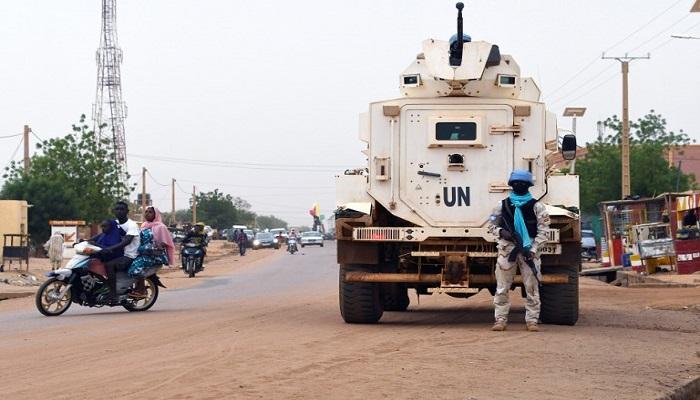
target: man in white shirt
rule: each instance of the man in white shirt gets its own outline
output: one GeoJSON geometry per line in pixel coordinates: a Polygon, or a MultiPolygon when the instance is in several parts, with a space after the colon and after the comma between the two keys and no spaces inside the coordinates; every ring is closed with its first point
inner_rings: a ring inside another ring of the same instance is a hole
{"type": "Polygon", "coordinates": [[[120,303],[117,295],[116,274],[117,270],[127,270],[133,261],[138,255],[138,248],[140,244],[140,234],[138,225],[132,220],[128,218],[128,204],[123,201],[118,201],[113,208],[113,212],[119,227],[125,233],[121,242],[115,245],[101,250],[100,253],[109,254],[123,249],[124,255],[105,263],[108,281],[110,288],[110,305],[116,305],[120,303]]]}

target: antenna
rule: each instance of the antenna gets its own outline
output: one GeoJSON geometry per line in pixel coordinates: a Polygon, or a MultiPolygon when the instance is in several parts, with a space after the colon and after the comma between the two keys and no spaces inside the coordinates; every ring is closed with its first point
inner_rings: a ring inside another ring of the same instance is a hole
{"type": "Polygon", "coordinates": [[[115,159],[122,169],[120,179],[123,184],[127,183],[127,170],[125,140],[124,120],[126,116],[126,107],[122,99],[120,66],[123,56],[122,51],[118,44],[116,26],[116,0],[102,0],[102,22],[100,40],[100,46],[97,52],[97,77],[96,98],[93,110],[94,131],[98,138],[104,138],[103,129],[104,123],[106,132],[111,131],[111,139],[115,154],[115,159]]]}
{"type": "Polygon", "coordinates": [[[457,39],[456,43],[451,46],[450,53],[450,65],[454,67],[461,65],[462,60],[464,39],[463,34],[463,22],[462,11],[465,5],[461,2],[456,3],[456,8],[458,9],[457,26],[457,39]]]}

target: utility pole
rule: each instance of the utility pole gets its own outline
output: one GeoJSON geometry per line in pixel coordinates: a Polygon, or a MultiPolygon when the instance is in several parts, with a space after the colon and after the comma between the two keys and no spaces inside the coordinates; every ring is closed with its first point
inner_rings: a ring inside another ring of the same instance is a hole
{"type": "Polygon", "coordinates": [[[141,209],[142,213],[145,212],[147,204],[146,197],[146,174],[147,170],[144,166],[142,169],[142,192],[141,205],[141,209]]]}
{"type": "Polygon", "coordinates": [[[30,164],[29,151],[29,134],[31,130],[28,125],[24,125],[23,136],[24,158],[23,163],[24,161],[24,171],[25,175],[29,173],[30,164]]]}
{"type": "Polygon", "coordinates": [[[171,218],[171,222],[172,226],[177,224],[176,218],[175,199],[175,189],[176,181],[173,177],[172,179],[171,188],[171,201],[172,209],[171,218]]]}
{"type": "Polygon", "coordinates": [[[196,214],[197,210],[196,206],[197,204],[196,190],[196,186],[193,185],[192,200],[192,225],[194,226],[197,222],[196,214]]]}
{"type": "Polygon", "coordinates": [[[631,195],[630,157],[629,122],[628,89],[628,82],[629,62],[634,60],[643,59],[650,59],[650,55],[634,57],[626,55],[619,57],[606,57],[604,52],[601,59],[613,59],[621,62],[622,80],[622,122],[621,145],[622,182],[622,200],[631,195]]]}

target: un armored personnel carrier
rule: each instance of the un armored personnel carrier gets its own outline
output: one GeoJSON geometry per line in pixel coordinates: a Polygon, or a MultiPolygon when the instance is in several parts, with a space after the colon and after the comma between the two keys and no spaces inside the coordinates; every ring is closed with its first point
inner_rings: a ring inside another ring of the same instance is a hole
{"type": "MultiPolygon", "coordinates": [[[[541,320],[545,323],[574,325],[578,318],[578,274],[580,266],[580,237],[578,176],[559,173],[552,165],[555,158],[574,159],[576,150],[575,136],[559,134],[555,117],[540,100],[540,91],[533,79],[520,76],[520,68],[513,57],[502,53],[497,45],[471,39],[462,32],[462,4],[458,3],[457,34],[449,41],[429,39],[422,43],[423,50],[399,77],[400,98],[371,103],[368,111],[360,115],[359,139],[366,143],[367,166],[338,176],[336,222],[337,256],[340,267],[339,297],[341,314],[347,323],[375,323],[387,311],[405,311],[409,305],[408,289],[415,289],[420,296],[442,293],[459,298],[468,298],[483,289],[495,292],[496,238],[488,228],[491,212],[508,194],[507,178],[514,168],[528,169],[536,181],[529,192],[547,206],[551,220],[549,242],[542,252],[541,320]]],[[[513,285],[523,285],[518,275],[513,285]]]]}

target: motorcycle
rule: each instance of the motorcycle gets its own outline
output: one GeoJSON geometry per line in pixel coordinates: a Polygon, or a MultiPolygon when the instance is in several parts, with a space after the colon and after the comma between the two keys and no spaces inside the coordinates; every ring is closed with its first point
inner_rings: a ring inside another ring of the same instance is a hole
{"type": "Polygon", "coordinates": [[[49,279],[42,284],[37,292],[35,299],[35,304],[39,312],[46,316],[57,316],[66,312],[73,302],[86,307],[121,306],[132,312],[149,310],[155,303],[159,294],[159,287],[165,288],[157,274],[162,265],[158,265],[148,268],[144,271],[144,281],[146,292],[146,298],[133,298],[128,295],[135,289],[136,279],[129,277],[126,271],[116,271],[118,304],[110,304],[110,290],[103,264],[98,260],[89,256],[101,248],[86,242],[75,244],[76,254],[65,267],[45,274],[49,279]]]}
{"type": "Polygon", "coordinates": [[[595,247],[583,247],[581,253],[581,258],[590,261],[596,261],[597,259],[597,252],[595,247]]]}
{"type": "Polygon", "coordinates": [[[296,239],[290,238],[287,243],[287,250],[290,254],[294,255],[293,254],[298,251],[298,249],[296,239]]]}
{"type": "Polygon", "coordinates": [[[202,271],[202,265],[203,261],[204,253],[202,246],[192,243],[187,243],[183,245],[181,252],[182,267],[184,271],[190,278],[194,277],[196,273],[202,271]]]}

